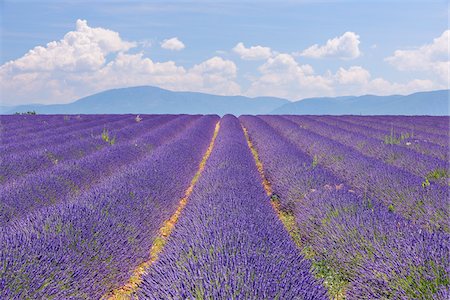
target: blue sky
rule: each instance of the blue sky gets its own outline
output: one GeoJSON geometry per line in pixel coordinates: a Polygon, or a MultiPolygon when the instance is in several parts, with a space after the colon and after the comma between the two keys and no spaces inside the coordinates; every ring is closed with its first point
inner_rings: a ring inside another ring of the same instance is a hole
{"type": "Polygon", "coordinates": [[[175,90],[189,90],[229,95],[238,94],[253,96],[271,95],[296,100],[308,97],[371,94],[405,94],[417,91],[448,88],[449,51],[448,47],[449,9],[447,1],[232,1],[225,2],[199,1],[1,1],[1,101],[3,105],[30,103],[64,103],[92,93],[111,88],[147,84],[175,90]]]}

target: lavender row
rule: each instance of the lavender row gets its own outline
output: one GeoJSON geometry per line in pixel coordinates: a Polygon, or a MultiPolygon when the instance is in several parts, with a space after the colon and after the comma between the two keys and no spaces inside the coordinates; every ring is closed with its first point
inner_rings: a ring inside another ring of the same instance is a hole
{"type": "Polygon", "coordinates": [[[148,258],[150,248],[160,226],[174,211],[196,171],[199,163],[210,141],[218,118],[214,116],[205,116],[198,120],[174,140],[148,154],[139,161],[121,168],[112,176],[107,178],[90,190],[82,194],[76,200],[43,209],[25,219],[14,221],[10,226],[0,228],[0,238],[2,245],[0,252],[0,260],[3,264],[0,270],[0,299],[42,299],[46,298],[63,299],[98,299],[107,292],[124,284],[137,266],[148,258]]]}
{"type": "Polygon", "coordinates": [[[72,160],[58,165],[53,168],[34,173],[1,187],[0,200],[0,225],[4,225],[37,209],[66,201],[71,197],[75,197],[101,179],[115,173],[120,166],[125,166],[152,152],[157,148],[175,137],[187,126],[198,117],[194,116],[181,116],[153,131],[149,131],[145,128],[141,128],[134,134],[137,139],[132,142],[103,148],[92,155],[76,160],[72,160]]]}
{"type": "MultiPolygon", "coordinates": [[[[102,129],[106,128],[106,124],[102,123],[94,124],[86,124],[86,128],[81,129],[55,136],[44,137],[37,141],[25,144],[21,143],[4,146],[2,150],[2,160],[0,163],[0,182],[4,183],[31,172],[36,171],[40,168],[47,168],[53,164],[57,164],[64,160],[70,159],[71,156],[80,158],[89,153],[102,148],[107,145],[101,138],[102,129]]],[[[107,123],[107,126],[118,127],[124,127],[133,125],[132,120],[122,119],[121,120],[107,123]]]]}
{"type": "Polygon", "coordinates": [[[438,182],[444,185],[448,185],[448,178],[450,175],[447,170],[450,168],[449,162],[421,154],[409,149],[395,145],[387,145],[379,140],[368,137],[361,134],[351,132],[341,127],[334,126],[302,116],[286,116],[286,118],[301,126],[305,126],[311,131],[347,146],[361,153],[366,156],[372,157],[378,159],[382,162],[396,166],[421,177],[425,180],[438,182]]]}
{"type": "MultiPolygon", "coordinates": [[[[449,137],[448,127],[440,127],[438,121],[439,120],[449,120],[448,117],[428,116],[426,119],[418,117],[404,116],[376,116],[372,117],[369,117],[369,122],[375,124],[381,124],[387,127],[397,127],[403,130],[417,131],[418,133],[422,134],[426,137],[427,136],[439,139],[445,138],[449,137]],[[429,124],[423,124],[424,119],[429,124]]],[[[350,118],[359,119],[365,119],[365,117],[359,116],[353,116],[350,118]]]]}
{"type": "Polygon", "coordinates": [[[421,229],[395,214],[378,201],[369,199],[365,201],[345,190],[325,189],[310,193],[298,202],[295,211],[296,220],[303,242],[311,247],[306,251],[314,254],[317,266],[327,266],[319,270],[328,278],[337,278],[350,282],[345,290],[348,299],[445,299],[450,291],[450,265],[448,253],[450,252],[450,236],[444,233],[430,233],[421,229]]]}
{"type": "Polygon", "coordinates": [[[391,129],[387,130],[381,130],[366,126],[362,121],[360,124],[350,122],[347,116],[342,117],[326,116],[314,116],[313,119],[321,121],[331,125],[335,125],[346,129],[350,131],[362,134],[379,140],[388,145],[394,145],[410,149],[425,155],[437,157],[442,160],[448,160],[449,156],[449,145],[439,145],[417,138],[412,135],[399,132],[392,132],[391,129]]]}
{"type": "Polygon", "coordinates": [[[441,135],[449,136],[449,124],[450,120],[449,116],[377,116],[373,119],[389,124],[391,123],[400,124],[403,126],[411,128],[419,128],[424,131],[429,132],[435,133],[441,135]]]}
{"type": "Polygon", "coordinates": [[[97,119],[100,117],[108,117],[108,115],[0,115],[0,124],[5,130],[7,132],[18,130],[25,130],[31,128],[36,128],[40,126],[49,127],[55,124],[72,123],[77,122],[81,120],[92,120],[97,119]]]}
{"type": "Polygon", "coordinates": [[[129,142],[132,138],[137,138],[136,133],[143,133],[156,127],[161,125],[176,117],[174,116],[145,118],[142,122],[137,123],[132,119],[126,119],[119,122],[113,122],[98,126],[97,129],[91,127],[83,132],[79,132],[80,139],[69,139],[65,142],[56,144],[52,138],[42,142],[42,146],[37,149],[29,150],[23,153],[17,153],[4,157],[0,164],[0,182],[4,184],[30,173],[44,169],[48,169],[62,163],[70,163],[71,160],[77,160],[87,156],[113,144],[116,146],[122,144],[129,142]],[[91,130],[97,133],[93,136],[91,130]]]}
{"type": "Polygon", "coordinates": [[[220,130],[212,153],[190,199],[164,249],[155,264],[148,269],[138,292],[138,298],[149,299],[326,299],[326,292],[319,282],[309,272],[310,264],[301,256],[273,210],[262,186],[260,177],[238,121],[235,117],[229,115],[222,118],[220,130]]]}
{"type": "Polygon", "coordinates": [[[282,136],[265,122],[255,117],[244,116],[239,118],[246,128],[263,164],[265,174],[272,185],[274,201],[279,201],[288,221],[293,218],[297,226],[292,229],[293,234],[303,248],[303,252],[313,261],[313,268],[318,276],[324,278],[332,297],[342,297],[344,293],[347,299],[444,299],[450,289],[450,267],[448,253],[450,249],[449,235],[442,233],[427,233],[401,216],[391,211],[377,199],[360,197],[356,194],[338,178],[319,165],[315,164],[314,159],[301,151],[290,141],[282,136]]]}
{"type": "Polygon", "coordinates": [[[87,119],[83,117],[72,122],[65,122],[62,116],[58,119],[54,121],[51,119],[45,119],[41,121],[43,116],[32,116],[29,120],[30,126],[22,125],[18,125],[20,126],[18,131],[12,132],[6,137],[2,138],[2,145],[14,144],[38,140],[41,138],[48,137],[55,134],[63,134],[71,131],[79,127],[88,126],[88,124],[95,124],[98,122],[106,123],[114,119],[124,118],[124,116],[115,116],[111,115],[105,116],[101,115],[96,118],[91,117],[87,119]],[[33,127],[33,122],[35,125],[38,121],[43,122],[44,129],[43,127],[42,131],[39,125],[33,127]],[[50,122],[54,122],[54,124],[47,124],[50,122]],[[23,129],[22,126],[26,126],[23,129]]]}
{"type": "Polygon", "coordinates": [[[101,133],[104,127],[109,124],[116,124],[116,126],[122,126],[133,121],[131,117],[120,116],[115,118],[86,122],[81,122],[70,127],[61,126],[53,130],[40,134],[34,134],[30,136],[25,136],[19,135],[14,138],[14,140],[9,143],[2,145],[0,149],[5,155],[15,154],[35,149],[44,149],[48,144],[65,143],[79,139],[88,138],[101,133]]]}
{"type": "Polygon", "coordinates": [[[49,127],[54,123],[62,121],[62,117],[58,117],[49,115],[36,117],[38,116],[20,115],[0,115],[0,136],[3,137],[11,133],[15,132],[19,132],[22,130],[28,130],[31,128],[36,128],[43,127],[41,128],[49,127]]]}
{"type": "Polygon", "coordinates": [[[429,143],[436,144],[444,147],[448,145],[448,136],[439,134],[436,134],[429,131],[418,129],[414,123],[409,126],[404,126],[406,125],[398,122],[398,121],[394,124],[392,121],[387,123],[383,123],[377,120],[372,117],[360,116],[348,116],[345,120],[358,124],[363,124],[371,128],[383,130],[388,134],[392,132],[397,135],[401,136],[403,133],[403,136],[407,135],[424,142],[429,143]]]}
{"type": "Polygon", "coordinates": [[[1,134],[2,138],[17,135],[29,133],[35,133],[45,129],[56,128],[65,124],[68,125],[82,121],[85,121],[97,119],[107,116],[95,116],[98,118],[93,118],[93,116],[73,117],[67,117],[59,115],[0,115],[0,124],[2,128],[1,134]]]}
{"type": "Polygon", "coordinates": [[[385,164],[374,158],[367,157],[349,147],[305,129],[293,122],[282,117],[268,116],[260,117],[274,128],[283,136],[289,139],[300,149],[315,159],[315,164],[320,164],[332,170],[335,175],[341,178],[346,183],[351,186],[361,195],[368,195],[377,199],[382,202],[391,210],[395,211],[431,231],[444,230],[450,233],[450,227],[447,221],[449,217],[447,201],[449,197],[448,187],[432,182],[425,183],[424,179],[391,165],[385,164]]]}
{"type": "Polygon", "coordinates": [[[352,132],[377,139],[388,145],[394,145],[410,149],[422,154],[435,157],[445,161],[449,161],[449,148],[447,147],[431,143],[416,139],[411,136],[400,136],[402,135],[394,132],[391,139],[391,132],[384,130],[375,129],[361,124],[352,123],[347,121],[347,117],[319,116],[314,116],[313,119],[326,123],[330,125],[340,127],[352,132]]]}

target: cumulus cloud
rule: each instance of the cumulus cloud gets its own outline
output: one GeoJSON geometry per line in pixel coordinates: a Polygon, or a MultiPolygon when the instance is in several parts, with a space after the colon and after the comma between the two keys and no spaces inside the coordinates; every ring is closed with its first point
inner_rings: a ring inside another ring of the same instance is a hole
{"type": "Polygon", "coordinates": [[[183,42],[181,41],[176,37],[169,39],[165,39],[161,44],[161,48],[174,51],[179,51],[185,48],[185,46],[183,42]]]}
{"type": "Polygon", "coordinates": [[[440,80],[448,85],[450,65],[450,30],[446,30],[439,37],[434,39],[433,42],[411,50],[396,50],[392,56],[385,58],[386,61],[401,71],[423,71],[429,74],[435,74],[439,76],[440,80]]]}
{"type": "Polygon", "coordinates": [[[72,31],[66,34],[62,40],[49,42],[46,47],[38,46],[32,49],[22,57],[14,61],[9,62],[2,66],[2,69],[10,69],[11,71],[26,72],[43,72],[58,70],[66,72],[73,72],[94,70],[105,63],[105,58],[108,54],[128,50],[136,45],[135,43],[123,41],[117,32],[101,28],[92,28],[87,25],[87,21],[83,20],[77,20],[76,25],[76,31],[72,31]]]}
{"type": "Polygon", "coordinates": [[[262,60],[267,59],[272,56],[272,52],[270,48],[269,47],[255,46],[251,46],[250,48],[246,48],[244,44],[240,42],[232,49],[235,53],[239,55],[241,59],[246,60],[262,60]]]}
{"type": "Polygon", "coordinates": [[[241,93],[239,85],[235,81],[237,74],[237,67],[232,61],[216,56],[195,65],[190,69],[177,65],[174,61],[156,62],[140,53],[128,53],[131,48],[137,47],[137,43],[125,41],[120,37],[118,33],[107,29],[89,27],[86,21],[79,19],[76,23],[76,30],[66,34],[62,40],[51,42],[44,46],[35,47],[23,56],[0,66],[0,88],[2,92],[1,98],[2,104],[15,105],[35,102],[44,104],[69,102],[81,97],[107,89],[121,87],[140,85],[153,85],[173,90],[201,91],[218,94],[237,94],[241,93]]]}
{"type": "Polygon", "coordinates": [[[240,87],[234,80],[237,75],[237,67],[234,62],[216,56],[194,66],[189,71],[190,76],[196,76],[201,83],[201,87],[198,88],[199,91],[223,95],[235,95],[241,93],[240,87]]]}
{"type": "Polygon", "coordinates": [[[253,78],[250,87],[247,91],[247,95],[252,96],[263,96],[267,95],[286,98],[293,100],[297,100],[310,97],[374,94],[378,95],[403,94],[413,93],[418,91],[431,90],[442,87],[430,80],[421,80],[417,79],[404,83],[391,82],[379,77],[372,79],[370,72],[361,66],[351,66],[347,68],[340,67],[336,72],[327,71],[323,74],[316,74],[312,66],[298,63],[291,54],[279,54],[267,60],[267,61],[259,67],[260,76],[253,78]]]}
{"type": "MultiPolygon", "coordinates": [[[[402,83],[391,82],[381,77],[372,78],[370,72],[361,66],[352,66],[317,74],[311,65],[301,63],[292,55],[274,51],[267,47],[255,46],[248,48],[241,42],[232,49],[244,59],[265,59],[255,72],[244,74],[243,78],[248,79],[248,88],[243,91],[238,83],[238,68],[234,62],[217,55],[196,64],[189,68],[179,65],[173,61],[155,61],[143,54],[140,43],[123,40],[118,33],[107,29],[90,27],[85,20],[78,20],[74,31],[68,32],[61,40],[51,42],[44,46],[37,46],[18,59],[6,63],[0,66],[0,81],[1,101],[3,105],[16,105],[28,103],[66,103],[81,97],[107,89],[140,85],[152,85],[172,90],[183,91],[197,91],[215,94],[228,95],[245,94],[251,96],[275,96],[295,100],[308,97],[325,96],[373,94],[405,94],[423,90],[445,88],[444,84],[427,79],[417,79],[402,83]]],[[[397,52],[388,61],[402,69],[418,68],[436,73],[441,68],[439,62],[448,63],[448,49],[443,44],[448,37],[448,31],[431,44],[412,50],[397,52]],[[419,66],[411,64],[416,59],[420,61],[419,66]]]]}
{"type": "Polygon", "coordinates": [[[331,95],[333,91],[332,90],[330,79],[320,76],[315,75],[313,68],[309,65],[300,65],[290,54],[278,54],[273,57],[268,59],[264,64],[259,67],[260,76],[254,79],[246,93],[251,96],[261,96],[265,95],[288,98],[289,99],[297,99],[316,96],[331,95]]]}
{"type": "Polygon", "coordinates": [[[400,94],[409,94],[422,91],[433,90],[438,89],[443,87],[437,84],[430,80],[426,79],[416,79],[403,83],[390,82],[382,78],[376,78],[372,80],[366,85],[362,87],[365,94],[385,95],[400,94]]]}
{"type": "Polygon", "coordinates": [[[315,58],[328,58],[353,59],[358,57],[362,54],[359,48],[360,41],[359,40],[359,35],[353,32],[345,32],[342,36],[333,38],[328,40],[325,45],[319,46],[321,45],[316,44],[308,48],[301,52],[295,53],[295,55],[300,56],[315,58]]]}
{"type": "Polygon", "coordinates": [[[389,81],[381,77],[372,78],[372,77],[369,71],[360,66],[352,66],[347,69],[343,68],[339,68],[335,74],[331,74],[330,72],[326,75],[332,79],[333,85],[334,95],[357,95],[370,94],[381,95],[404,94],[409,94],[421,91],[432,90],[442,88],[442,86],[427,79],[415,79],[401,83],[389,81]]]}
{"type": "Polygon", "coordinates": [[[340,67],[336,73],[334,77],[337,83],[345,85],[352,84],[366,84],[369,80],[371,75],[370,75],[369,71],[360,66],[351,66],[351,67],[347,69],[340,67]]]}

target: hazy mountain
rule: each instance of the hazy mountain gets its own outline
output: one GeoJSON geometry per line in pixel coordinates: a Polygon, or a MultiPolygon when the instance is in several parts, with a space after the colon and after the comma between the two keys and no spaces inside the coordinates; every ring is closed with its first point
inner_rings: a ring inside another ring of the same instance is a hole
{"type": "Polygon", "coordinates": [[[222,96],[193,92],[176,92],[149,86],[142,86],[140,87],[134,87],[108,90],[78,100],[73,103],[41,106],[29,105],[15,107],[7,111],[7,113],[34,111],[43,114],[118,114],[122,113],[159,114],[216,114],[223,115],[228,113],[236,115],[247,114],[264,114],[269,113],[275,109],[289,102],[288,100],[272,97],[264,97],[250,98],[242,96],[222,96]]]}
{"type": "Polygon", "coordinates": [[[284,99],[272,97],[264,97],[250,98],[242,96],[220,96],[194,92],[176,92],[148,86],[142,86],[109,90],[89,96],[68,104],[46,105],[27,105],[12,107],[0,107],[0,113],[9,114],[20,112],[35,111],[39,114],[119,114],[123,113],[148,114],[216,114],[223,115],[228,113],[236,115],[249,114],[318,114],[340,115],[345,114],[380,115],[449,115],[449,90],[445,90],[415,93],[410,95],[376,96],[371,95],[338,97],[334,98],[310,98],[292,102],[284,99]]]}
{"type": "Polygon", "coordinates": [[[440,91],[421,92],[403,96],[399,95],[385,96],[378,96],[368,95],[356,97],[354,96],[330,98],[310,98],[294,102],[288,103],[274,110],[271,114],[300,114],[323,115],[323,114],[332,115],[352,114],[373,115],[449,115],[449,90],[438,90],[440,91]]]}

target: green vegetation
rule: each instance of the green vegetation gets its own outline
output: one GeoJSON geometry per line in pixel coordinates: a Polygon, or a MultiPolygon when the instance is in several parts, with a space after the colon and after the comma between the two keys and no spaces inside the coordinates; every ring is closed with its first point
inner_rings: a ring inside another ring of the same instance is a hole
{"type": "Polygon", "coordinates": [[[419,266],[411,265],[409,268],[409,273],[406,277],[401,273],[390,282],[390,287],[394,290],[404,290],[410,299],[435,299],[434,296],[438,291],[440,287],[450,285],[450,280],[446,275],[444,264],[438,265],[433,261],[429,261],[427,266],[419,266]],[[431,277],[426,275],[431,269],[435,276],[431,277]]]}
{"type": "Polygon", "coordinates": [[[316,155],[314,155],[312,163],[312,168],[315,168],[319,163],[319,157],[316,155]]]}
{"type": "Polygon", "coordinates": [[[396,135],[392,126],[391,129],[390,135],[385,135],[384,138],[384,144],[394,145],[394,144],[398,145],[399,144],[404,140],[409,138],[413,138],[414,137],[414,133],[401,133],[400,135],[396,135]]]}
{"type": "Polygon", "coordinates": [[[388,207],[389,212],[394,212],[394,205],[391,203],[388,207]]]}
{"type": "Polygon", "coordinates": [[[104,127],[102,134],[101,133],[102,140],[103,140],[111,145],[114,145],[116,141],[116,136],[115,136],[112,138],[111,138],[109,133],[107,129],[105,128],[104,127]]]}
{"type": "MultiPolygon", "coordinates": [[[[324,260],[317,257],[314,249],[302,242],[302,237],[300,229],[297,225],[294,213],[280,208],[281,203],[280,198],[277,194],[271,194],[271,202],[276,208],[279,217],[292,239],[301,251],[302,254],[308,259],[312,260],[312,271],[317,278],[323,279],[325,284],[332,299],[339,300],[345,299],[345,289],[350,281],[336,268],[334,266],[333,262],[324,260]]],[[[322,225],[326,225],[333,217],[337,217],[340,211],[332,209],[328,215],[329,219],[328,220],[322,219],[322,225]]]]}
{"type": "Polygon", "coordinates": [[[26,112],[15,112],[15,115],[37,115],[36,111],[28,111],[26,112]]]}
{"type": "Polygon", "coordinates": [[[428,173],[425,177],[423,182],[422,183],[422,187],[425,188],[429,186],[430,186],[431,182],[440,181],[445,179],[450,178],[450,174],[449,170],[438,168],[428,173]]]}
{"type": "Polygon", "coordinates": [[[428,178],[424,178],[426,179],[422,182],[422,187],[425,188],[429,186],[430,186],[430,182],[429,182],[428,178]]]}
{"type": "Polygon", "coordinates": [[[436,169],[427,174],[426,179],[431,180],[431,181],[438,180],[450,177],[450,173],[449,170],[438,168],[440,169],[436,169]]]}

